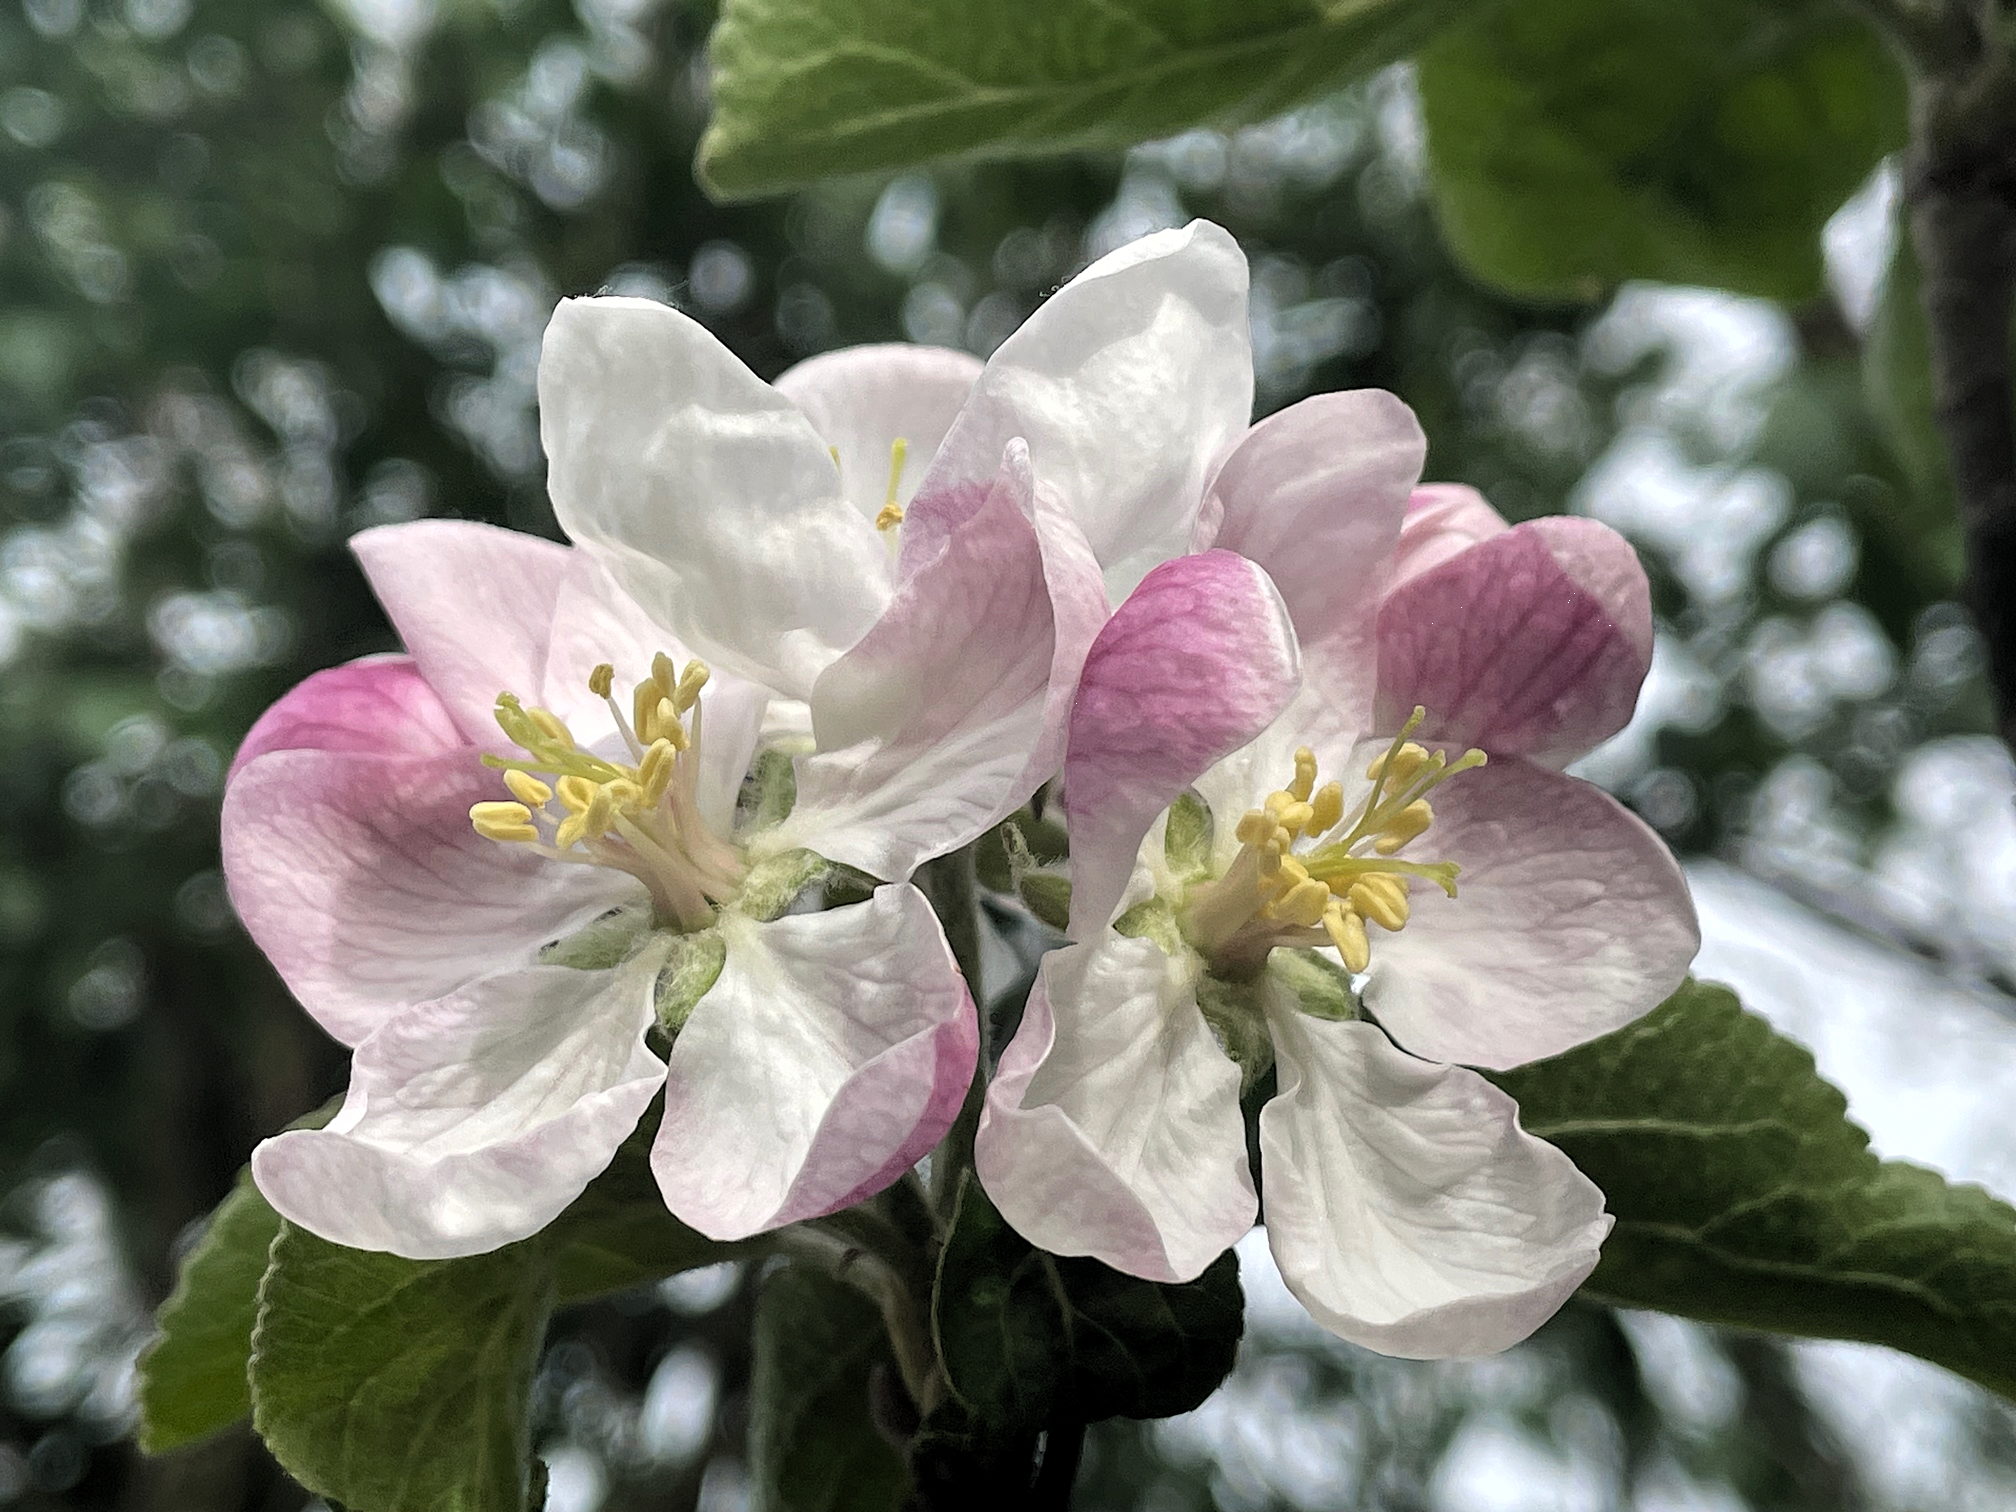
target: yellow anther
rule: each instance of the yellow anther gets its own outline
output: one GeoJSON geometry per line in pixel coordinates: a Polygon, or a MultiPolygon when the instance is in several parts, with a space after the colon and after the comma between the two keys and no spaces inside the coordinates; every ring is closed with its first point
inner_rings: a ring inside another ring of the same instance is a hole
{"type": "Polygon", "coordinates": [[[1311,800],[1312,816],[1306,830],[1311,834],[1319,836],[1326,833],[1340,822],[1343,812],[1343,791],[1340,783],[1333,781],[1316,790],[1311,800]]]}
{"type": "Polygon", "coordinates": [[[561,822],[556,831],[554,841],[556,848],[562,851],[570,850],[582,837],[586,828],[586,819],[584,814],[574,814],[561,822]]]}
{"type": "Polygon", "coordinates": [[[591,692],[598,697],[609,697],[614,684],[614,666],[608,663],[600,663],[589,674],[588,685],[591,692]]]}
{"type": "Polygon", "coordinates": [[[532,824],[529,808],[517,802],[496,801],[479,803],[472,806],[469,812],[472,826],[479,835],[492,840],[510,842],[535,842],[539,835],[532,824]]]}
{"type": "Polygon", "coordinates": [[[678,683],[678,669],[667,653],[659,652],[654,655],[651,668],[651,681],[657,684],[661,690],[660,696],[670,692],[678,683]]]}
{"type": "Polygon", "coordinates": [[[905,516],[905,511],[898,501],[901,479],[907,457],[908,444],[905,438],[897,438],[891,445],[891,457],[884,503],[873,523],[878,531],[888,531],[901,524],[905,516]]]}
{"type": "Polygon", "coordinates": [[[1277,827],[1273,819],[1267,814],[1258,810],[1250,810],[1242,817],[1235,828],[1235,836],[1243,844],[1258,847],[1263,846],[1274,837],[1277,827]]]}
{"type": "Polygon", "coordinates": [[[1404,879],[1387,872],[1364,876],[1351,886],[1347,896],[1352,909],[1388,931],[1397,931],[1405,926],[1411,911],[1404,879]]]}
{"type": "Polygon", "coordinates": [[[638,731],[640,738],[653,741],[662,738],[672,741],[677,746],[682,746],[685,736],[673,698],[665,697],[659,699],[650,716],[650,729],[638,731]]]}
{"type": "Polygon", "coordinates": [[[697,660],[688,661],[672,691],[672,702],[681,715],[692,708],[712,674],[706,664],[697,660]]]}
{"type": "Polygon", "coordinates": [[[556,793],[563,805],[574,814],[584,813],[590,806],[599,790],[598,786],[586,778],[570,774],[559,778],[555,786],[556,793]]]}
{"type": "Polygon", "coordinates": [[[527,716],[538,730],[550,740],[564,747],[573,748],[575,743],[565,723],[549,711],[542,708],[533,708],[526,711],[527,716]]]}
{"type": "Polygon", "coordinates": [[[654,806],[662,799],[675,770],[676,751],[670,740],[660,739],[653,742],[647,751],[638,769],[645,805],[654,806]]]}
{"type": "Polygon", "coordinates": [[[516,770],[507,770],[504,774],[505,785],[514,796],[530,808],[540,808],[553,798],[553,790],[549,785],[528,773],[516,770]]]}
{"type": "Polygon", "coordinates": [[[1369,941],[1363,921],[1356,913],[1334,903],[1323,914],[1322,924],[1348,969],[1353,972],[1363,972],[1368,968],[1370,959],[1369,941]]]}
{"type": "Polygon", "coordinates": [[[1266,868],[1264,874],[1263,894],[1277,901],[1285,897],[1302,884],[1310,880],[1309,874],[1303,864],[1292,855],[1283,852],[1275,865],[1266,868]]]}
{"type": "Polygon", "coordinates": [[[1294,754],[1295,776],[1287,790],[1299,801],[1308,802],[1314,789],[1318,769],[1315,754],[1311,748],[1301,746],[1294,754]]]}
{"type": "Polygon", "coordinates": [[[1406,806],[1389,822],[1374,843],[1374,850],[1381,855],[1390,856],[1427,830],[1433,822],[1433,810],[1426,799],[1417,799],[1406,806]]]}
{"type": "Polygon", "coordinates": [[[1413,781],[1434,758],[1425,748],[1411,741],[1405,741],[1393,750],[1378,757],[1367,768],[1367,778],[1376,782],[1389,775],[1396,786],[1403,787],[1413,781]]]}
{"type": "Polygon", "coordinates": [[[1273,906],[1273,913],[1284,922],[1303,927],[1314,927],[1326,914],[1333,902],[1330,891],[1323,883],[1312,880],[1304,880],[1295,886],[1273,906]]]}
{"type": "Polygon", "coordinates": [[[1285,790],[1276,790],[1268,795],[1264,801],[1263,807],[1266,815],[1278,823],[1284,811],[1299,801],[1294,794],[1285,790]]]}
{"type": "Polygon", "coordinates": [[[1277,819],[1281,827],[1292,835],[1300,835],[1311,823],[1316,814],[1313,805],[1305,801],[1290,804],[1284,807],[1277,819]]]}

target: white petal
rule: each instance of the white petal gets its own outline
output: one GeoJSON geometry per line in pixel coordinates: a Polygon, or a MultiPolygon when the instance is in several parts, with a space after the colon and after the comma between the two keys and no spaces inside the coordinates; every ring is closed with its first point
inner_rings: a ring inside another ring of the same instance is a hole
{"type": "Polygon", "coordinates": [[[913,507],[911,521],[932,526],[923,553],[905,542],[904,579],[887,612],[861,642],[826,671],[813,692],[812,713],[819,750],[799,763],[797,807],[770,843],[778,847],[803,846],[884,879],[905,880],[920,862],[968,843],[1021,805],[1061,761],[1065,698],[1052,698],[1054,677],[1074,678],[1091,626],[1060,669],[1056,612],[1033,516],[1034,501],[1025,448],[1015,442],[992,486],[963,485],[956,497],[927,494],[913,507]],[[957,517],[933,523],[933,508],[957,517]]]}
{"type": "Polygon", "coordinates": [[[1458,896],[1452,900],[1427,883],[1413,885],[1411,921],[1395,935],[1374,931],[1365,1002],[1402,1045],[1430,1058],[1500,1069],[1551,1056],[1630,1022],[1658,1005],[1679,986],[1700,943],[1698,926],[1684,876],[1663,842],[1642,821],[1593,785],[1518,759],[1505,759],[1454,777],[1432,795],[1435,822],[1405,854],[1459,864],[1458,896]]]}
{"type": "Polygon", "coordinates": [[[706,330],[675,310],[638,298],[564,300],[547,329],[539,370],[541,425],[555,514],[573,539],[592,550],[656,621],[674,632],[694,653],[777,691],[804,698],[818,673],[870,626],[891,592],[888,552],[870,523],[841,496],[838,472],[824,443],[796,405],[757,378],[706,330]]]}
{"type": "Polygon", "coordinates": [[[823,441],[837,453],[841,488],[848,501],[872,522],[887,501],[893,444],[900,439],[908,449],[894,501],[908,504],[981,371],[981,361],[968,353],[920,345],[876,344],[823,353],[796,364],[777,378],[775,388],[803,411],[823,441]]]}
{"type": "Polygon", "coordinates": [[[1270,990],[1268,1008],[1277,1056],[1279,1092],[1260,1119],[1266,1227],[1283,1278],[1320,1324],[1343,1338],[1393,1356],[1436,1358],[1494,1353],[1524,1338],[1555,1312],[1593,1268],[1610,1225],[1601,1193],[1561,1151],[1521,1131],[1514,1102],[1472,1070],[1418,1061],[1397,1049],[1372,1024],[1322,1021],[1303,1015],[1270,990]]]}
{"type": "Polygon", "coordinates": [[[991,357],[933,467],[949,481],[990,477],[1009,439],[1026,438],[1039,486],[1054,489],[1073,511],[1117,591],[1123,594],[1154,563],[1185,550],[1212,466],[1248,424],[1253,392],[1245,258],[1229,234],[1207,221],[1140,239],[1098,261],[1051,297],[991,357]]]}
{"type": "Polygon", "coordinates": [[[1256,1208],[1239,1100],[1241,1073],[1220,1047],[1198,1008],[1189,971],[1149,941],[1110,935],[1047,954],[1017,1034],[1003,1055],[989,1093],[976,1148],[976,1170],[996,1206],[1025,1239],[1054,1254],[1092,1256],[1128,1274],[1171,1283],[1192,1279],[1251,1226],[1256,1208]]]}
{"type": "Polygon", "coordinates": [[[434,999],[509,965],[530,964],[540,946],[643,894],[635,880],[612,870],[562,865],[474,834],[468,818],[471,804],[503,797],[496,773],[481,766],[472,747],[435,757],[387,758],[340,750],[270,751],[242,769],[227,788],[221,824],[224,869],[234,906],[249,932],[311,1015],[345,1044],[358,1044],[398,1008],[434,999]]]}
{"type": "Polygon", "coordinates": [[[672,1212],[711,1238],[739,1238],[844,1208],[888,1186],[924,1156],[948,1130],[971,1081],[977,1049],[977,1023],[970,997],[930,906],[915,888],[899,885],[881,888],[865,903],[762,923],[731,914],[721,920],[728,951],[722,973],[679,1032],[670,1059],[666,1114],[652,1154],[653,1168],[672,1212]]]}
{"type": "Polygon", "coordinates": [[[344,1109],[326,1129],[287,1132],[260,1145],[253,1156],[254,1179],[283,1217],[335,1243],[426,1260],[481,1253],[535,1234],[553,1220],[608,1163],[663,1081],[664,1066],[646,1047],[655,972],[636,961],[609,972],[538,966],[488,977],[453,995],[405,1010],[358,1047],[344,1109]]]}

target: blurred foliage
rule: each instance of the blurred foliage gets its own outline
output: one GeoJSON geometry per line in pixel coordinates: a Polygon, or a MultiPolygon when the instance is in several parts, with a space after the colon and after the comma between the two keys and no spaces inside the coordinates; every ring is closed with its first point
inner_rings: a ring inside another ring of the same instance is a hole
{"type": "MultiPolygon", "coordinates": [[[[131,1451],[132,1362],[190,1224],[223,1197],[251,1144],[338,1089],[342,1066],[232,923],[216,867],[217,796],[236,740],[264,704],[304,673],[391,642],[341,543],[357,527],[435,512],[548,530],[532,406],[537,336],[556,297],[604,288],[676,299],[765,375],[828,346],[898,337],[989,350],[1089,255],[1195,213],[1226,223],[1252,254],[1262,406],[1360,384],[1396,389],[1434,438],[1430,474],[1474,482],[1514,517],[1575,505],[1629,530],[1645,549],[1666,637],[1646,720],[1598,770],[1687,852],[1728,857],[1973,974],[2009,973],[2016,901],[1990,888],[1958,905],[1919,884],[1959,864],[1984,712],[1972,638],[1952,606],[1942,483],[1895,459],[1868,413],[1858,328],[1826,299],[1795,309],[1629,288],[1602,308],[1514,302],[1455,268],[1425,204],[1421,123],[1405,78],[1390,75],[1267,124],[1100,156],[832,183],[782,202],[722,208],[696,190],[690,167],[707,109],[699,50],[712,16],[655,0],[0,0],[0,762],[0,1189],[0,1507],[295,1508],[304,1500],[241,1434],[150,1463],[131,1451]]],[[[1648,1505],[1676,1484],[1775,1509],[1881,1506],[1812,1409],[1782,1349],[1577,1306],[1504,1361],[1429,1369],[1314,1345],[1278,1320],[1250,1331],[1239,1375],[1191,1418],[1095,1431],[1082,1480],[1089,1506],[1428,1507],[1466,1454],[1585,1476],[1590,1506],[1648,1505]]],[[[556,1511],[741,1505],[755,1274],[735,1264],[565,1312],[530,1408],[556,1511]]],[[[1956,1429],[1955,1464],[2011,1463],[2007,1420],[1985,1410],[1956,1429]]]]}

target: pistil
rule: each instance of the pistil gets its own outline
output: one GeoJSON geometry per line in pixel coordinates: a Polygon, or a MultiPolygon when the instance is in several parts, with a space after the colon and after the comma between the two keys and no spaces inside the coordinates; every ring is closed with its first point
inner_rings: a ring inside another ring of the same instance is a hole
{"type": "Polygon", "coordinates": [[[587,687],[607,705],[630,759],[626,764],[582,749],[563,721],[546,709],[526,708],[514,694],[500,693],[495,713],[501,729],[526,755],[522,758],[484,756],[484,763],[500,770],[511,800],[479,803],[469,813],[476,832],[497,842],[524,846],[555,862],[613,867],[637,877],[649,891],[659,920],[683,932],[703,928],[712,920],[717,905],[737,892],[747,868],[737,848],[711,830],[700,813],[696,799],[702,731],[701,693],[710,676],[706,665],[693,659],[680,670],[662,653],[653,660],[651,675],[635,686],[627,713],[614,697],[614,667],[604,662],[591,672],[587,687]]]}
{"type": "Polygon", "coordinates": [[[1184,908],[1185,932],[1224,971],[1256,970],[1275,947],[1331,944],[1354,973],[1368,968],[1372,949],[1367,924],[1391,933],[1404,928],[1411,915],[1410,885],[1419,878],[1456,897],[1458,868],[1454,862],[1402,860],[1399,854],[1430,831],[1435,816],[1427,795],[1446,780],[1486,764],[1485,753],[1471,749],[1453,759],[1411,741],[1427,714],[1418,707],[1387,748],[1366,770],[1372,788],[1347,816],[1342,783],[1321,783],[1314,751],[1298,749],[1292,780],[1242,817],[1235,831],[1242,847],[1223,876],[1192,889],[1184,908]]]}

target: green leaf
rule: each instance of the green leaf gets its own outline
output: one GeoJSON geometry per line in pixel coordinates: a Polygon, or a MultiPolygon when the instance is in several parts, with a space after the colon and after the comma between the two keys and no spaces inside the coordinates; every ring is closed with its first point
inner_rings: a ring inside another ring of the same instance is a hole
{"type": "Polygon", "coordinates": [[[1526,1129],[1557,1144],[1602,1188],[1618,1221],[1586,1290],[1603,1300],[1780,1332],[1885,1344],[1946,1366],[2009,1397],[2016,1390],[2016,1211],[1978,1188],[1952,1185],[1923,1168],[1876,1158],[1838,1091],[1817,1075],[1809,1052],[1777,1034],[1721,987],[1692,982],[1644,1020],[1568,1053],[1494,1078],[1518,1099],[1526,1129]]]}
{"type": "Polygon", "coordinates": [[[309,1490],[360,1512],[521,1512],[528,1506],[531,1462],[528,1405],[532,1373],[554,1298],[552,1271],[537,1240],[462,1260],[422,1261],[345,1249],[288,1225],[277,1238],[263,1283],[251,1367],[255,1427],[285,1470],[309,1490]]]}
{"type": "Polygon", "coordinates": [[[1905,140],[1905,90],[1900,70],[1871,31],[1834,0],[1708,0],[1678,7],[1661,0],[1520,0],[1479,11],[1435,38],[1418,60],[1434,197],[1451,246],[1480,276],[1517,294],[1588,298],[1629,277],[1699,283],[1793,301],[1821,288],[1820,229],[1881,158],[1905,140]]]}
{"type": "Polygon", "coordinates": [[[1091,1422],[1115,1416],[1160,1417],[1187,1411],[1202,1402],[1230,1371],[1244,1323],[1236,1256],[1227,1251],[1191,1284],[1167,1285],[1131,1278],[1088,1258],[1060,1259],[1033,1248],[1016,1234],[970,1178],[963,1184],[955,1221],[941,1256],[933,1302],[933,1326],[949,1388],[977,1423],[998,1436],[1032,1432],[1055,1420],[1091,1422]]]}
{"type": "Polygon", "coordinates": [[[1093,5],[1076,0],[933,0],[728,0],[710,46],[715,114],[700,148],[699,170],[712,190],[732,197],[776,191],[837,173],[891,169],[952,153],[1021,154],[1124,145],[1198,123],[1261,117],[1406,54],[1458,7],[1458,0],[1250,0],[1235,6],[1212,0],[1142,0],[1093,5]]]}
{"type": "Polygon", "coordinates": [[[225,1201],[213,1212],[200,1238],[183,1261],[175,1288],[158,1313],[159,1334],[139,1360],[140,1445],[147,1453],[159,1453],[193,1442],[242,1419],[252,1408],[246,1373],[256,1312],[257,1288],[282,1221],[254,1188],[246,1171],[225,1201]]]}
{"type": "Polygon", "coordinates": [[[871,1403],[896,1370],[876,1304],[848,1284],[802,1267],[786,1267],[769,1278],[757,1300],[748,1451],[756,1505],[763,1512],[892,1512],[904,1501],[909,1481],[903,1460],[871,1419],[871,1403]]]}

